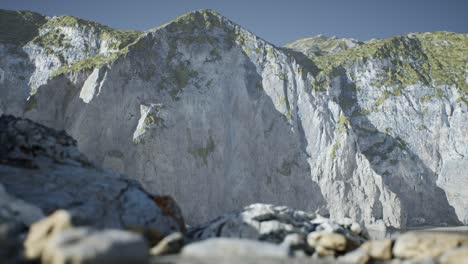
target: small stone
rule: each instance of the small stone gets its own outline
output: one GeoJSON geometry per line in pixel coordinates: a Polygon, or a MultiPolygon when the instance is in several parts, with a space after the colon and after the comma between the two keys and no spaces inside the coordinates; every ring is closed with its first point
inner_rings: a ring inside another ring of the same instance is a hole
{"type": "Polygon", "coordinates": [[[333,234],[326,234],[321,237],[319,241],[319,245],[324,247],[328,249],[332,249],[340,252],[345,251],[346,247],[346,240],[345,236],[335,233],[331,233],[333,234]]]}
{"type": "Polygon", "coordinates": [[[224,258],[229,257],[238,257],[242,256],[247,257],[287,257],[289,252],[287,248],[275,244],[246,239],[228,238],[213,238],[190,244],[184,247],[182,251],[182,255],[188,257],[220,257],[224,258]]]}
{"type": "Polygon", "coordinates": [[[440,258],[439,263],[442,264],[468,264],[468,247],[459,247],[461,248],[457,248],[446,251],[440,258]]]}
{"type": "Polygon", "coordinates": [[[384,240],[377,240],[369,241],[364,243],[359,250],[361,250],[367,253],[371,258],[375,260],[379,260],[383,261],[390,260],[392,256],[392,242],[389,238],[384,240]]]}
{"type": "Polygon", "coordinates": [[[313,232],[308,235],[307,240],[308,243],[310,247],[316,248],[319,246],[323,247],[327,249],[330,249],[338,251],[345,251],[347,242],[346,237],[340,234],[334,233],[317,232],[313,232]]]}
{"type": "Polygon", "coordinates": [[[358,235],[362,232],[362,228],[361,228],[360,224],[359,224],[355,222],[351,224],[350,229],[354,234],[358,235]]]}
{"type": "Polygon", "coordinates": [[[49,264],[64,264],[68,263],[81,264],[101,264],[124,263],[146,263],[148,259],[148,247],[142,236],[128,231],[108,229],[106,230],[96,230],[89,228],[75,228],[64,231],[47,242],[42,255],[42,263],[49,264]]]}
{"type": "Polygon", "coordinates": [[[322,232],[311,232],[313,233],[309,233],[307,237],[307,241],[308,245],[312,248],[316,248],[314,247],[318,246],[318,241],[321,237],[322,236],[322,232]]]}
{"type": "Polygon", "coordinates": [[[184,239],[183,235],[179,232],[176,232],[164,238],[155,246],[150,250],[150,254],[154,256],[158,256],[172,254],[178,253],[180,251],[184,244],[184,239]]]}
{"type": "Polygon", "coordinates": [[[406,259],[424,260],[425,259],[438,257],[448,250],[459,246],[460,245],[468,245],[468,236],[458,235],[459,234],[436,233],[428,233],[408,232],[398,237],[393,248],[393,253],[396,257],[406,259]]]}
{"type": "Polygon", "coordinates": [[[31,225],[28,235],[24,244],[25,248],[25,255],[27,259],[37,259],[41,256],[42,252],[48,241],[56,236],[65,230],[70,229],[72,225],[71,215],[67,211],[63,210],[59,210],[54,213],[48,217],[42,220],[31,225]]]}

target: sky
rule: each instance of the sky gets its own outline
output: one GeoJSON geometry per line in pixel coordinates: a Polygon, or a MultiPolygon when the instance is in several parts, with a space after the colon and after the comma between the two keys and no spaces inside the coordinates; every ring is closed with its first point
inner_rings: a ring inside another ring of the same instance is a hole
{"type": "Polygon", "coordinates": [[[468,33],[468,0],[230,0],[75,0],[0,0],[0,9],[19,10],[28,10],[51,16],[58,15],[71,15],[97,22],[119,29],[146,30],[159,26],[191,11],[208,8],[212,9],[275,45],[281,46],[302,38],[320,35],[353,38],[364,41],[375,38],[385,38],[414,32],[447,31],[462,33],[468,33]]]}

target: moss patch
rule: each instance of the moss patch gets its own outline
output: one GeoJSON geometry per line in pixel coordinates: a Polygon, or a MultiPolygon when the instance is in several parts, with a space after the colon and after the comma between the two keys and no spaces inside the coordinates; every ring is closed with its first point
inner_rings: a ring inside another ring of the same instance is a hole
{"type": "Polygon", "coordinates": [[[290,176],[292,172],[292,168],[295,166],[297,166],[297,162],[293,160],[294,161],[284,160],[281,165],[281,167],[277,169],[278,173],[279,173],[284,176],[290,176]]]}
{"type": "Polygon", "coordinates": [[[174,100],[178,100],[179,98],[178,96],[183,89],[188,85],[190,80],[198,76],[198,72],[193,70],[185,63],[181,63],[172,68],[169,68],[167,76],[162,77],[160,84],[161,89],[170,89],[169,93],[174,100]]]}
{"type": "Polygon", "coordinates": [[[330,159],[333,160],[336,158],[337,152],[338,150],[341,146],[340,142],[337,142],[332,146],[330,154],[330,159]]]}
{"type": "Polygon", "coordinates": [[[193,150],[189,151],[195,158],[198,158],[202,160],[206,167],[208,164],[208,156],[215,151],[215,143],[212,137],[210,136],[209,135],[208,141],[205,147],[197,148],[193,150]]]}
{"type": "Polygon", "coordinates": [[[160,126],[164,126],[164,120],[155,114],[153,113],[148,113],[144,120],[144,124],[147,128],[147,126],[155,125],[160,126]]]}
{"type": "Polygon", "coordinates": [[[338,133],[341,134],[345,134],[347,130],[350,126],[350,122],[348,118],[344,115],[341,115],[338,122],[338,133]]]}

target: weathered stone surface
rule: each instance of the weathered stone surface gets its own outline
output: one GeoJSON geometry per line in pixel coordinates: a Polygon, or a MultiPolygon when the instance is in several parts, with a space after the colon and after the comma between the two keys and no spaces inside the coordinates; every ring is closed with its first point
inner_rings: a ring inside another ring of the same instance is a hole
{"type": "Polygon", "coordinates": [[[435,258],[440,256],[445,252],[453,248],[460,246],[468,246],[468,236],[455,234],[439,233],[426,233],[408,232],[398,237],[393,248],[393,256],[404,259],[411,259],[422,260],[430,258],[435,258]]]}
{"type": "Polygon", "coordinates": [[[347,247],[347,241],[345,236],[340,234],[334,233],[317,232],[313,232],[308,235],[307,239],[309,246],[316,248],[318,247],[322,247],[325,249],[341,252],[345,251],[347,247]]]}
{"type": "Polygon", "coordinates": [[[349,217],[361,223],[399,228],[422,223],[434,225],[468,223],[467,194],[468,141],[466,80],[466,66],[462,60],[468,39],[467,35],[444,32],[409,35],[365,43],[349,40],[318,38],[288,46],[296,51],[275,47],[213,11],[203,10],[190,13],[172,22],[143,34],[123,34],[94,23],[73,19],[74,23],[60,23],[70,17],[43,18],[36,26],[36,41],[0,43],[0,67],[6,72],[0,87],[0,113],[22,115],[52,127],[65,130],[77,139],[83,152],[97,164],[130,175],[141,182],[150,191],[172,193],[193,226],[226,212],[256,202],[284,204],[303,210],[314,211],[339,219],[349,217]],[[64,35],[65,42],[61,45],[56,41],[46,42],[52,29],[64,35]]]}
{"type": "Polygon", "coordinates": [[[0,184],[0,223],[5,222],[16,222],[24,224],[26,227],[44,217],[42,210],[31,204],[29,204],[8,194],[2,184],[0,184]]]}
{"type": "Polygon", "coordinates": [[[182,233],[177,232],[165,237],[155,246],[150,250],[150,254],[154,256],[158,256],[178,253],[182,248],[184,244],[184,238],[182,233]]]}
{"type": "Polygon", "coordinates": [[[342,233],[351,244],[360,245],[366,238],[355,234],[347,228],[329,219],[317,216],[313,214],[283,206],[277,206],[266,204],[254,204],[244,208],[242,211],[225,214],[207,223],[189,230],[188,235],[192,240],[200,240],[215,237],[227,237],[244,238],[267,241],[275,243],[290,243],[284,240],[290,234],[297,234],[304,237],[310,233],[317,231],[325,234],[342,233]]]}
{"type": "Polygon", "coordinates": [[[65,264],[69,263],[84,264],[101,264],[124,263],[147,263],[148,257],[148,246],[142,237],[134,233],[127,232],[122,230],[114,230],[110,229],[102,230],[96,230],[82,227],[78,228],[69,229],[50,239],[45,245],[41,259],[42,263],[47,264],[65,264]]]}
{"type": "Polygon", "coordinates": [[[183,248],[182,253],[183,256],[198,257],[224,257],[224,258],[240,256],[257,257],[288,257],[288,249],[274,244],[245,239],[229,238],[212,238],[202,241],[193,243],[188,245],[183,248]]]}
{"type": "MultiPolygon", "coordinates": [[[[0,116],[0,181],[9,193],[41,209],[45,214],[49,214],[58,209],[64,209],[68,210],[77,224],[87,224],[99,227],[134,228],[153,230],[158,232],[162,237],[175,231],[180,231],[184,229],[182,216],[175,202],[164,204],[164,208],[157,204],[149,194],[145,192],[139,184],[116,173],[99,169],[90,164],[78,150],[75,141],[64,132],[59,132],[45,127],[25,119],[20,119],[9,116],[0,116]]],[[[28,210],[28,213],[38,215],[37,210],[28,210]]]]}
{"type": "Polygon", "coordinates": [[[183,216],[182,212],[179,207],[178,205],[172,197],[167,195],[152,195],[152,197],[154,201],[159,207],[163,212],[166,215],[170,217],[176,221],[179,225],[179,229],[183,232],[187,231],[186,230],[185,222],[183,216]]]}
{"type": "Polygon", "coordinates": [[[385,239],[383,240],[379,240],[367,241],[358,249],[365,252],[373,259],[376,260],[386,261],[392,258],[392,241],[389,239],[385,239]]]}
{"type": "Polygon", "coordinates": [[[440,258],[440,261],[439,259],[440,264],[467,264],[468,262],[468,246],[464,246],[466,247],[463,247],[451,249],[445,252],[444,253],[440,258]]]}
{"type": "Polygon", "coordinates": [[[41,257],[43,253],[45,248],[50,240],[57,236],[64,231],[73,227],[71,215],[67,212],[63,210],[59,210],[53,214],[48,217],[43,219],[38,222],[31,225],[29,232],[24,244],[26,258],[31,259],[37,259],[41,257]]]}
{"type": "Polygon", "coordinates": [[[315,219],[315,214],[308,213],[301,211],[297,211],[284,206],[276,206],[268,204],[253,204],[246,207],[242,210],[238,212],[228,213],[217,218],[212,221],[189,230],[188,234],[192,239],[199,240],[214,237],[231,237],[270,241],[270,242],[281,243],[286,235],[296,233],[305,235],[315,230],[317,225],[310,222],[315,219]]]}

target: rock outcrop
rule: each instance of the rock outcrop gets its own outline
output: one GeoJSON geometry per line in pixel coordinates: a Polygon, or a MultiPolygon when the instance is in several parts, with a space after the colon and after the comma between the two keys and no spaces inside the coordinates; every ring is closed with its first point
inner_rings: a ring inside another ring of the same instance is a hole
{"type": "MultiPolygon", "coordinates": [[[[441,32],[409,35],[365,43],[349,40],[319,38],[279,48],[261,39],[213,11],[203,10],[190,13],[158,28],[144,32],[122,32],[94,23],[70,17],[45,18],[37,14],[1,11],[3,16],[30,31],[19,39],[2,36],[0,46],[0,113],[16,114],[67,132],[77,139],[81,149],[92,161],[107,168],[133,176],[150,192],[171,194],[178,201],[191,224],[203,222],[225,212],[258,202],[282,204],[340,219],[346,217],[371,225],[401,228],[417,224],[467,224],[468,146],[466,55],[468,38],[465,34],[441,32]]],[[[124,190],[131,185],[128,181],[118,180],[111,188],[124,190]]],[[[32,195],[20,197],[28,202],[32,195]]],[[[8,168],[23,173],[28,170],[8,168]]]]}
{"type": "MultiPolygon", "coordinates": [[[[0,117],[0,182],[10,194],[0,193],[10,203],[3,206],[0,211],[0,218],[4,218],[3,211],[13,211],[14,215],[9,218],[28,225],[38,220],[44,214],[48,215],[59,209],[66,209],[71,213],[74,223],[91,225],[96,227],[119,228],[138,228],[158,231],[162,237],[175,231],[182,231],[185,227],[180,225],[182,220],[181,216],[175,217],[165,213],[169,210],[180,212],[175,203],[161,207],[154,201],[152,196],[145,192],[139,184],[118,174],[96,168],[78,151],[75,141],[64,132],[60,132],[37,124],[29,120],[4,115],[0,117]],[[12,196],[20,199],[14,200],[12,196]]],[[[47,227],[45,233],[51,231],[47,227]]],[[[1,203],[5,202],[2,198],[1,203]]]]}
{"type": "Polygon", "coordinates": [[[358,228],[356,228],[357,223],[353,223],[352,219],[344,219],[340,221],[336,221],[312,214],[282,206],[277,206],[265,204],[253,204],[238,212],[229,213],[219,217],[208,223],[192,229],[188,233],[189,239],[193,241],[204,240],[218,237],[233,238],[238,238],[263,241],[278,244],[287,249],[288,255],[310,255],[314,254],[318,257],[331,256],[339,255],[352,250],[358,247],[367,239],[367,235],[358,228]]]}

